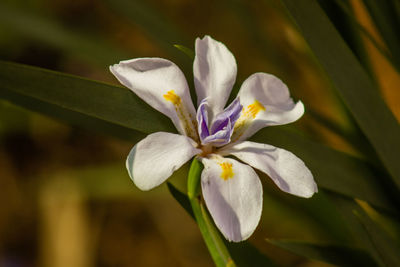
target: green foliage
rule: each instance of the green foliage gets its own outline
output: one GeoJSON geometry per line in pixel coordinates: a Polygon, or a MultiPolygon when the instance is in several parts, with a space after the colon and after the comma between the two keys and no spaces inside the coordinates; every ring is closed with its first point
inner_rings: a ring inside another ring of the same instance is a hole
{"type": "MultiPolygon", "coordinates": [[[[350,135],[332,122],[311,111],[331,131],[352,143],[363,154],[361,158],[330,148],[314,141],[290,127],[270,127],[257,133],[251,140],[278,146],[291,151],[302,159],[311,170],[322,193],[329,205],[303,200],[283,200],[298,209],[320,218],[316,220],[325,230],[349,234],[347,238],[337,238],[342,244],[325,244],[309,242],[268,239],[269,243],[302,256],[341,266],[400,266],[400,254],[399,241],[395,236],[391,236],[358,205],[355,199],[364,200],[393,221],[398,222],[400,178],[400,126],[383,100],[376,83],[373,79],[374,75],[363,42],[363,37],[367,36],[398,70],[400,65],[399,46],[399,4],[391,0],[378,1],[362,0],[384,42],[380,44],[358,23],[349,4],[339,1],[281,0],[303,36],[315,58],[325,71],[359,129],[350,135]],[[333,222],[329,219],[337,214],[339,218],[333,222]],[[336,210],[323,210],[332,205],[336,210]]],[[[170,120],[153,109],[125,88],[49,70],[8,62],[0,61],[0,97],[12,103],[91,130],[136,142],[149,133],[159,131],[176,132],[170,120]]],[[[6,29],[13,35],[23,39],[31,39],[88,62],[104,66],[132,56],[98,36],[67,27],[55,19],[1,2],[0,7],[0,33],[6,29]]],[[[224,241],[214,225],[201,199],[199,184],[200,163],[194,159],[189,175],[188,196],[168,183],[169,192],[197,222],[212,256],[217,266],[225,266],[234,262],[239,266],[272,266],[275,264],[248,241],[236,244],[224,241]]],[[[121,15],[133,24],[138,26],[166,52],[173,56],[173,61],[184,62],[182,52],[193,60],[194,52],[185,46],[193,42],[183,34],[183,30],[151,5],[138,1],[117,0],[105,2],[117,15],[121,15]]],[[[226,3],[246,30],[245,32],[266,59],[281,63],[283,72],[290,67],[291,61],[273,52],[276,47],[263,32],[262,28],[249,5],[242,1],[227,1],[226,3]]],[[[126,184],[122,183],[114,187],[98,179],[95,171],[89,180],[79,179],[92,195],[118,195],[126,184]]],[[[188,64],[182,68],[189,74],[188,64]]],[[[109,172],[114,173],[115,166],[109,172]]]]}
{"type": "Polygon", "coordinates": [[[267,239],[268,242],[279,247],[300,255],[307,257],[311,259],[323,261],[328,263],[333,264],[340,266],[346,266],[350,267],[355,266],[379,266],[368,253],[360,249],[353,248],[340,245],[324,244],[317,244],[300,241],[288,240],[281,240],[267,239]]]}
{"type": "Polygon", "coordinates": [[[397,162],[400,157],[400,126],[385,103],[371,79],[367,74],[319,5],[314,1],[308,1],[302,2],[290,0],[282,0],[294,20],[302,32],[312,51],[322,66],[353,116],[374,148],[393,179],[394,183],[400,188],[400,166],[397,162]]]}

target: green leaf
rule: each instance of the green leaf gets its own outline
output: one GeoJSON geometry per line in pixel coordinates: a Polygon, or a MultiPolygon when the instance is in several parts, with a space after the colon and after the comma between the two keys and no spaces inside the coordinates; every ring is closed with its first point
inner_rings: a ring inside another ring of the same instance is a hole
{"type": "MultiPolygon", "coordinates": [[[[0,61],[0,97],[22,106],[91,130],[107,133],[133,141],[137,141],[146,134],[158,131],[177,132],[169,119],[146,104],[128,89],[43,69],[12,63],[0,61]]],[[[366,162],[346,154],[336,151],[317,143],[312,142],[298,133],[288,130],[284,127],[270,127],[261,131],[252,139],[258,141],[275,145],[290,150],[303,159],[313,172],[319,186],[349,196],[353,196],[366,201],[377,207],[392,210],[393,208],[381,184],[376,181],[375,175],[380,173],[372,169],[366,162]]]]}
{"type": "Polygon", "coordinates": [[[368,235],[364,228],[358,219],[354,216],[354,210],[362,210],[352,198],[346,198],[337,194],[330,192],[326,193],[334,204],[344,220],[347,224],[347,226],[350,231],[353,242],[356,247],[362,248],[370,253],[373,258],[377,261],[381,267],[383,263],[368,235]]]}
{"type": "Polygon", "coordinates": [[[149,106],[129,90],[124,88],[69,75],[33,67],[10,63],[0,61],[0,96],[12,102],[43,113],[71,121],[74,119],[84,119],[75,123],[85,126],[85,118],[90,118],[91,123],[90,127],[98,123],[110,128],[115,126],[125,134],[133,130],[139,131],[145,133],[150,133],[161,130],[165,131],[174,132],[175,129],[169,119],[149,106]]]}
{"type": "Polygon", "coordinates": [[[383,176],[380,173],[366,162],[344,153],[329,148],[323,145],[311,141],[303,137],[289,127],[281,127],[272,127],[266,128],[257,133],[252,139],[258,142],[271,144],[288,150],[292,152],[303,160],[312,172],[318,186],[351,197],[362,199],[372,204],[377,207],[392,211],[396,210],[387,195],[387,191],[383,185],[376,179],[383,176]]]}
{"type": "Polygon", "coordinates": [[[368,11],[370,16],[374,20],[375,25],[384,41],[392,56],[398,68],[400,66],[400,33],[399,35],[400,20],[396,11],[395,1],[389,0],[363,0],[364,4],[368,11]]]}
{"type": "Polygon", "coordinates": [[[316,1],[306,0],[308,1],[282,0],[287,9],[299,28],[314,54],[324,69],[342,98],[347,107],[374,148],[390,174],[398,189],[400,186],[400,165],[397,160],[400,158],[400,128],[398,123],[386,105],[377,89],[356,58],[316,1]]]}
{"type": "Polygon", "coordinates": [[[381,257],[386,266],[400,266],[400,249],[399,244],[394,241],[386,232],[375,223],[372,220],[364,211],[360,210],[353,211],[357,217],[365,228],[365,229],[369,236],[371,241],[374,245],[374,246],[381,257]]]}
{"type": "MultiPolygon", "coordinates": [[[[265,266],[275,266],[275,264],[250,243],[245,241],[238,243],[233,243],[224,241],[232,257],[238,266],[254,267],[265,266]]],[[[167,183],[169,191],[175,199],[185,210],[194,220],[194,216],[188,196],[177,189],[171,183],[167,183]]]]}
{"type": "Polygon", "coordinates": [[[129,56],[126,52],[120,50],[101,38],[90,33],[79,32],[65,27],[59,23],[54,19],[16,8],[2,1],[0,4],[0,26],[5,28],[5,30],[21,36],[25,38],[27,37],[41,42],[75,56],[78,58],[101,65],[109,65],[129,56]]]}
{"type": "Polygon", "coordinates": [[[322,261],[327,263],[334,264],[340,266],[347,266],[351,267],[356,266],[379,266],[375,261],[366,251],[359,249],[346,246],[331,244],[318,244],[300,241],[288,240],[279,240],[267,239],[268,242],[274,245],[302,256],[312,259],[322,261]]]}
{"type": "Polygon", "coordinates": [[[371,71],[369,57],[365,49],[365,45],[360,34],[359,35],[358,25],[354,14],[351,10],[351,3],[348,1],[340,1],[331,0],[327,1],[318,1],[322,8],[334,25],[343,38],[346,43],[367,71],[371,74],[371,71]]]}
{"type": "Polygon", "coordinates": [[[180,50],[187,55],[190,59],[194,60],[195,56],[195,54],[193,50],[182,45],[175,44],[174,47],[175,47],[180,50]]]}
{"type": "MultiPolygon", "coordinates": [[[[351,10],[349,2],[339,1],[334,1],[343,11],[347,16],[349,21],[353,26],[354,30],[353,37],[355,39],[359,39],[358,43],[357,48],[359,56],[360,61],[363,62],[364,66],[369,65],[369,55],[368,57],[367,52],[363,47],[365,43],[361,40],[361,36],[365,36],[375,47],[396,69],[399,73],[400,69],[400,64],[397,62],[395,62],[387,48],[376,40],[376,38],[362,25],[358,21],[353,11],[351,10]],[[358,32],[361,34],[359,37],[358,32]]],[[[367,66],[368,70],[371,71],[370,67],[367,66]]],[[[325,1],[320,1],[321,3],[325,1]]]]}

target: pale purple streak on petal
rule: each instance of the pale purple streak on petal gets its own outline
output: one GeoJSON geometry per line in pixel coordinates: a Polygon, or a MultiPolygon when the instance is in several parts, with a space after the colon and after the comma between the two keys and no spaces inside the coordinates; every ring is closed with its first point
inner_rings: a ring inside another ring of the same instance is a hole
{"type": "Polygon", "coordinates": [[[207,99],[203,99],[200,104],[198,109],[197,114],[198,130],[201,142],[203,143],[203,140],[210,135],[208,127],[208,113],[207,108],[208,104],[206,100],[207,99]]]}
{"type": "Polygon", "coordinates": [[[240,103],[239,98],[236,98],[224,111],[218,114],[215,118],[211,127],[211,134],[215,134],[217,132],[221,130],[228,125],[228,121],[230,121],[231,125],[234,125],[237,120],[240,116],[241,110],[242,110],[242,106],[240,103]]]}
{"type": "Polygon", "coordinates": [[[215,146],[222,146],[227,144],[231,141],[230,140],[233,130],[232,124],[231,124],[229,118],[228,120],[228,124],[222,129],[214,134],[211,135],[207,137],[203,140],[202,141],[203,144],[208,144],[212,143],[215,146]]]}
{"type": "Polygon", "coordinates": [[[197,113],[198,129],[202,145],[211,144],[215,146],[220,146],[228,144],[230,142],[233,131],[234,124],[240,116],[242,106],[240,103],[239,98],[237,98],[222,112],[217,115],[211,127],[211,132],[208,126],[208,109],[207,111],[208,104],[206,100],[207,99],[203,99],[199,106],[197,113]]]}

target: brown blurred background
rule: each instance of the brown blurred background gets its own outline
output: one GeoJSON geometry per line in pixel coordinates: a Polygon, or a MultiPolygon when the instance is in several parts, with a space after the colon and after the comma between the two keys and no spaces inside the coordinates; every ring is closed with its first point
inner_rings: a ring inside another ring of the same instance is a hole
{"type": "MultiPolygon", "coordinates": [[[[165,184],[149,192],[141,192],[131,182],[125,170],[125,158],[134,143],[70,125],[21,108],[0,100],[0,266],[84,267],[89,266],[212,266],[212,262],[195,224],[168,192],[165,184]]],[[[331,122],[345,132],[350,131],[353,126],[330,84],[310,53],[307,46],[287,16],[279,1],[270,0],[260,1],[194,1],[174,0],[170,1],[88,0],[75,1],[57,0],[3,0],[0,6],[0,59],[32,65],[116,84],[115,80],[108,70],[108,66],[121,60],[137,57],[161,57],[170,59],[180,65],[192,84],[191,61],[172,44],[181,44],[193,49],[194,39],[207,34],[224,43],[235,55],[238,67],[237,89],[245,78],[257,71],[275,74],[288,84],[294,98],[303,100],[307,110],[306,115],[295,125],[310,138],[341,150],[358,155],[352,143],[336,134],[320,122],[322,118],[331,122]]],[[[293,208],[292,204],[295,198],[279,192],[268,179],[264,179],[264,209],[261,223],[250,241],[273,260],[282,265],[299,266],[327,266],[322,263],[304,259],[269,245],[264,238],[283,238],[327,242],[338,237],[319,226],[318,219],[309,210],[293,208]]],[[[378,83],[395,116],[400,117],[399,90],[389,90],[399,83],[399,76],[366,37],[364,41],[378,83]]],[[[351,1],[359,20],[379,42],[379,38],[359,1],[351,1]]],[[[173,178],[172,182],[184,191],[185,169],[173,178]]]]}

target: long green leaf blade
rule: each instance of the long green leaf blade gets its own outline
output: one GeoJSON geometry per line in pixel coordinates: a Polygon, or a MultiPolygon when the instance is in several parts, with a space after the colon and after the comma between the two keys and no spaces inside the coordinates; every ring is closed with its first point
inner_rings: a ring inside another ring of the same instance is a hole
{"type": "Polygon", "coordinates": [[[354,212],[357,217],[365,228],[365,229],[369,236],[371,241],[374,245],[377,251],[386,265],[389,266],[400,266],[400,248],[398,243],[394,240],[382,229],[375,223],[372,220],[364,211],[359,210],[354,212]]]}
{"type": "Polygon", "coordinates": [[[397,163],[400,156],[400,128],[398,123],[384,102],[378,91],[374,86],[373,83],[349,48],[347,46],[326,15],[316,1],[306,0],[308,1],[282,0],[287,9],[299,28],[310,47],[331,80],[347,106],[376,151],[385,166],[391,175],[398,188],[400,188],[400,164],[397,163]]]}
{"type": "MultiPolygon", "coordinates": [[[[103,121],[146,133],[149,133],[162,130],[174,132],[175,130],[168,118],[153,109],[132,93],[128,89],[99,82],[95,82],[87,79],[28,66],[0,61],[0,93],[2,97],[13,101],[11,94],[18,98],[20,97],[31,100],[29,108],[39,108],[41,104],[55,106],[66,113],[72,112],[88,116],[103,121]]],[[[49,115],[53,115],[51,110],[45,111],[49,115]]]]}
{"type": "Polygon", "coordinates": [[[311,141],[303,137],[288,127],[269,127],[256,134],[252,139],[258,142],[268,143],[288,150],[292,152],[302,159],[311,170],[319,187],[340,193],[347,196],[362,199],[378,207],[394,211],[395,209],[388,198],[386,191],[382,184],[377,179],[378,171],[374,169],[365,162],[342,152],[337,151],[320,144],[311,141]]]}
{"type": "Polygon", "coordinates": [[[0,27],[7,31],[20,36],[38,41],[57,49],[61,50],[78,58],[100,65],[105,65],[112,64],[122,59],[128,58],[129,54],[96,35],[89,33],[80,33],[76,30],[73,30],[63,26],[57,20],[20,9],[15,7],[2,1],[0,4],[0,27]]]}
{"type": "Polygon", "coordinates": [[[397,66],[400,66],[400,36],[399,31],[400,23],[400,19],[396,13],[395,1],[387,0],[363,0],[364,4],[369,12],[369,14],[375,23],[376,26],[385,42],[386,45],[390,51],[392,57],[397,66]]]}
{"type": "Polygon", "coordinates": [[[318,260],[328,263],[333,264],[340,266],[346,266],[350,267],[357,266],[379,266],[371,256],[367,252],[363,250],[350,247],[332,244],[317,244],[300,241],[288,240],[279,240],[267,239],[268,242],[279,247],[297,254],[311,259],[318,260]]]}

